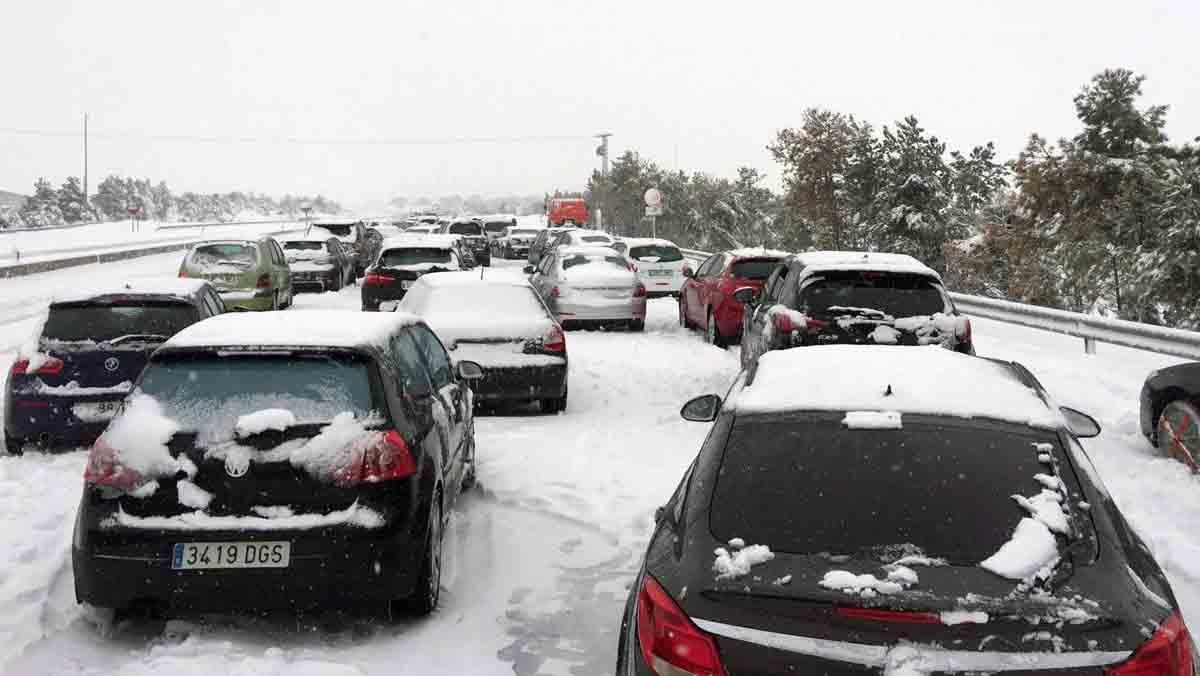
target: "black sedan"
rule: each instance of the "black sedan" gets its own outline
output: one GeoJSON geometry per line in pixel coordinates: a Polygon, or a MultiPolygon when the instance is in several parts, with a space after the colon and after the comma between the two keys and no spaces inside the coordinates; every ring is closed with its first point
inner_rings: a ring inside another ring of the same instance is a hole
{"type": "Polygon", "coordinates": [[[1140,421],[1142,433],[1164,454],[1185,463],[1194,471],[1200,468],[1200,362],[1192,362],[1165,368],[1150,374],[1143,386],[1140,398],[1140,421]]]}
{"type": "Polygon", "coordinates": [[[477,402],[538,402],[544,413],[557,413],[566,409],[568,393],[568,366],[566,338],[562,327],[528,282],[520,278],[501,276],[483,278],[473,271],[424,276],[415,283],[398,309],[419,316],[429,324],[448,348],[452,359],[473,361],[483,368],[483,376],[472,388],[477,402]]]}
{"type": "Polygon", "coordinates": [[[844,674],[1023,673],[1193,676],[1193,645],[1167,578],[1102,486],[1077,437],[1099,434],[1096,422],[1076,411],[1050,409],[1038,382],[1023,367],[935,349],[887,350],[866,346],[832,346],[770,353],[735,383],[725,403],[714,394],[692,400],[681,411],[685,419],[716,422],[670,501],[657,512],[657,524],[626,606],[619,644],[617,674],[844,674]]]}
{"type": "Polygon", "coordinates": [[[460,491],[474,482],[474,428],[467,380],[479,377],[479,366],[462,361],[454,369],[441,343],[425,325],[409,315],[320,312],[229,314],[193,325],[156,352],[122,411],[91,449],[71,550],[77,601],[114,612],[133,607],[211,611],[343,607],[429,613],[439,602],[443,527],[460,491]]]}

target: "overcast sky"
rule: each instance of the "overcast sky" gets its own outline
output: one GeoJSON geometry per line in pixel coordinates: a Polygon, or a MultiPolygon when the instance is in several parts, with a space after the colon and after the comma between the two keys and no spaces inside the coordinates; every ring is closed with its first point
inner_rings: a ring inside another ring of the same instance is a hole
{"type": "Polygon", "coordinates": [[[109,172],[166,180],[174,190],[321,193],[354,204],[382,201],[393,195],[537,193],[559,187],[579,190],[596,162],[594,132],[612,131],[613,156],[630,147],[667,166],[730,175],[743,163],[778,174],[764,148],[779,128],[797,125],[803,108],[815,106],[846,112],[878,125],[912,114],[955,149],[994,140],[1003,159],[1014,157],[1031,130],[1055,138],[1077,131],[1071,99],[1093,74],[1107,67],[1128,67],[1147,76],[1145,103],[1169,103],[1168,132],[1176,142],[1200,136],[1200,1],[1119,2],[1040,0],[913,2],[659,2],[652,0],[462,2],[453,0],[381,2],[283,0],[163,2],[37,0],[9,3],[1,39],[0,188],[28,193],[36,176],[57,182],[83,169],[79,138],[13,134],[12,129],[77,132],[85,110],[92,116],[91,187],[109,172]],[[439,142],[462,137],[524,139],[520,142],[453,144],[439,142]],[[144,136],[211,137],[214,141],[148,139],[144,136]],[[358,143],[371,138],[425,143],[358,143]],[[337,144],[282,142],[288,138],[337,144]]]}

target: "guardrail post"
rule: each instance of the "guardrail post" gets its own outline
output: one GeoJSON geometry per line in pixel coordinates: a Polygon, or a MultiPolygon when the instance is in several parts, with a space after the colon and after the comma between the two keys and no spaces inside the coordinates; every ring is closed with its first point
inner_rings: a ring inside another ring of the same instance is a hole
{"type": "Polygon", "coordinates": [[[1084,344],[1085,354],[1092,355],[1096,355],[1096,340],[1091,337],[1083,337],[1084,344]]]}

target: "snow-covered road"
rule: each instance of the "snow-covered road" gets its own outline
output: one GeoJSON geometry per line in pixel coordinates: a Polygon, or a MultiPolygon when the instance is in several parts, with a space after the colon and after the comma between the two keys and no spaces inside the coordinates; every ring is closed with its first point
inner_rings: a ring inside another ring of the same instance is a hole
{"type": "MultiPolygon", "coordinates": [[[[652,300],[646,334],[571,332],[567,339],[571,357],[570,404],[565,414],[549,417],[519,409],[480,417],[477,427],[480,489],[459,504],[454,517],[443,606],[429,619],[396,626],[339,617],[206,618],[202,621],[136,624],[114,639],[100,639],[75,608],[68,554],[71,523],[80,487],[84,453],[0,459],[0,670],[14,674],[287,674],[293,676],[381,673],[456,674],[602,674],[612,672],[620,610],[656,507],[666,500],[707,429],[678,419],[679,404],[694,394],[725,391],[737,370],[736,353],[718,350],[679,330],[673,300],[652,300]]],[[[1200,514],[1200,482],[1177,463],[1156,458],[1137,430],[1137,394],[1146,372],[1177,360],[1109,346],[1088,357],[1077,340],[978,319],[974,331],[980,354],[1019,360],[1029,366],[1062,402],[1095,413],[1107,431],[1086,444],[1115,497],[1166,567],[1194,626],[1200,622],[1200,537],[1188,528],[1200,514]]],[[[127,275],[174,274],[179,257],[166,255],[86,270],[67,270],[18,281],[0,279],[0,303],[23,303],[81,279],[115,281],[127,275]]],[[[299,296],[296,311],[317,307],[358,308],[357,287],[337,293],[299,296]]],[[[11,328],[0,332],[0,347],[23,339],[11,328]]],[[[0,368],[7,369],[12,355],[0,355],[0,368]]]]}

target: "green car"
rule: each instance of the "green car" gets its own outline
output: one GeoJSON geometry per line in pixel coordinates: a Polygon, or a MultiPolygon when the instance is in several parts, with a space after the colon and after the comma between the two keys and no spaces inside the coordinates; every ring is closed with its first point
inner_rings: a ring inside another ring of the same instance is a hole
{"type": "Polygon", "coordinates": [[[187,253],[180,268],[179,277],[207,280],[216,288],[228,309],[258,310],[278,310],[292,305],[293,293],[290,268],[278,243],[272,237],[263,237],[256,240],[242,240],[236,239],[207,241],[196,244],[187,253]]]}

